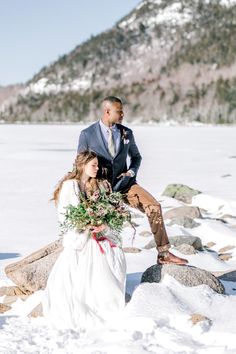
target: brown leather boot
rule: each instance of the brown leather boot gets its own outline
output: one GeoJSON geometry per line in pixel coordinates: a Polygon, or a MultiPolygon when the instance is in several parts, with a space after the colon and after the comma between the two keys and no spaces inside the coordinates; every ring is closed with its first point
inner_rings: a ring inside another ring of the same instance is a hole
{"type": "Polygon", "coordinates": [[[188,262],[188,260],[178,257],[168,251],[159,254],[157,259],[157,263],[162,264],[171,264],[182,265],[186,265],[188,262]]]}

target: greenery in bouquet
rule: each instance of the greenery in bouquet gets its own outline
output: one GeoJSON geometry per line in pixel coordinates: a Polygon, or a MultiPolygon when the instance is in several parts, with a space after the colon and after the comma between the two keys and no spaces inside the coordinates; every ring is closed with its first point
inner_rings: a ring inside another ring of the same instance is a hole
{"type": "Polygon", "coordinates": [[[79,197],[80,203],[76,206],[70,205],[65,208],[64,218],[64,222],[60,225],[61,227],[62,234],[66,233],[69,229],[75,229],[80,232],[93,227],[97,227],[101,225],[106,225],[117,234],[120,234],[122,230],[123,225],[127,220],[132,226],[131,219],[131,213],[123,202],[122,198],[122,194],[118,192],[113,192],[109,194],[99,191],[95,191],[90,197],[86,197],[80,193],[79,197]]]}

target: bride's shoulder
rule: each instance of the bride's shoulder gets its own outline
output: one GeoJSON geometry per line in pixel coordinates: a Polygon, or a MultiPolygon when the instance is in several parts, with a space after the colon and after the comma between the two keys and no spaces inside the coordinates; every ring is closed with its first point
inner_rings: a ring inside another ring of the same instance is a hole
{"type": "Polygon", "coordinates": [[[68,179],[70,180],[65,180],[62,185],[63,188],[78,188],[78,183],[76,179],[68,179]]]}
{"type": "Polygon", "coordinates": [[[78,183],[76,179],[71,179],[63,181],[60,191],[60,197],[61,199],[66,198],[70,198],[76,196],[78,196],[80,192],[79,191],[78,183]]]}
{"type": "Polygon", "coordinates": [[[63,185],[66,184],[72,184],[77,183],[76,179],[69,179],[64,181],[63,180],[63,185]]]}

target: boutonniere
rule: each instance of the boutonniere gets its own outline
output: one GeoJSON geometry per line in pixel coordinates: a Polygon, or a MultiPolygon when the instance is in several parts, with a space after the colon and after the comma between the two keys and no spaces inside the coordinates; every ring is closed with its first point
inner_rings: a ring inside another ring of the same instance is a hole
{"type": "Polygon", "coordinates": [[[128,144],[129,142],[128,136],[128,132],[124,129],[122,131],[122,139],[124,143],[124,144],[128,144]]]}

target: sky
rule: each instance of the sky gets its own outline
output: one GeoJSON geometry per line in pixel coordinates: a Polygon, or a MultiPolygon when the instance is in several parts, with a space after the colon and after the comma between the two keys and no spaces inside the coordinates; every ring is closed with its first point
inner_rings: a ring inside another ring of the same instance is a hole
{"type": "Polygon", "coordinates": [[[121,0],[117,1],[111,0],[20,0],[0,0],[0,86],[4,86],[27,81],[43,67],[57,60],[59,56],[63,55],[69,52],[92,35],[95,35],[110,28],[119,20],[133,9],[141,0],[121,0]]]}

